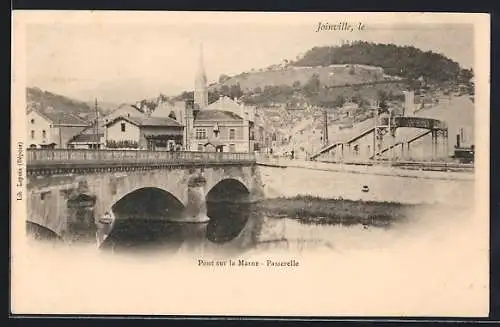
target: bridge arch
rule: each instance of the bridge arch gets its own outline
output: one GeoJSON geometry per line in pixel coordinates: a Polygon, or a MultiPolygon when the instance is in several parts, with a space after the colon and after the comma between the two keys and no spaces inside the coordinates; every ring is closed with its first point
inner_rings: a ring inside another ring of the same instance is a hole
{"type": "Polygon", "coordinates": [[[206,186],[206,198],[207,202],[236,202],[239,200],[247,200],[250,196],[250,189],[245,181],[240,177],[232,177],[228,178],[224,178],[218,181],[214,181],[206,186]]]}
{"type": "Polygon", "coordinates": [[[39,240],[47,241],[49,240],[62,241],[61,235],[52,229],[47,226],[42,225],[38,223],[28,219],[26,222],[26,231],[27,235],[34,239],[39,240]]]}
{"type": "Polygon", "coordinates": [[[207,189],[206,201],[207,205],[207,215],[210,219],[207,228],[207,239],[214,243],[221,244],[233,241],[241,234],[248,222],[250,217],[250,211],[248,206],[250,205],[250,191],[247,185],[240,178],[224,178],[211,187],[207,189]]]}
{"type": "Polygon", "coordinates": [[[130,191],[113,201],[110,207],[113,213],[118,219],[122,217],[125,218],[161,218],[180,215],[184,208],[184,204],[176,195],[164,188],[152,187],[140,187],[130,191]]]}

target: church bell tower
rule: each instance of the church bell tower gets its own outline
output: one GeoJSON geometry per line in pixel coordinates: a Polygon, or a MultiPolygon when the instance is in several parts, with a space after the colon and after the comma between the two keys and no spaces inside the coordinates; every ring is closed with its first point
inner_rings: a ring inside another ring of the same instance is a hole
{"type": "Polygon", "coordinates": [[[199,61],[195,79],[194,98],[194,109],[197,110],[205,108],[208,104],[208,96],[207,79],[204,66],[203,57],[202,45],[200,43],[199,54],[199,61]]]}

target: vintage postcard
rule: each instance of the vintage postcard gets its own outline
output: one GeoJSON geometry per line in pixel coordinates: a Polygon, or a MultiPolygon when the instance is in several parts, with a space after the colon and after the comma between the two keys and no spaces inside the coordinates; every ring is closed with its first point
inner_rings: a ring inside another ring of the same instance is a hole
{"type": "Polygon", "coordinates": [[[13,314],[101,314],[299,316],[413,316],[486,317],[489,312],[489,132],[490,17],[486,14],[376,13],[328,13],[18,11],[13,13],[12,128],[11,301],[13,314]]]}

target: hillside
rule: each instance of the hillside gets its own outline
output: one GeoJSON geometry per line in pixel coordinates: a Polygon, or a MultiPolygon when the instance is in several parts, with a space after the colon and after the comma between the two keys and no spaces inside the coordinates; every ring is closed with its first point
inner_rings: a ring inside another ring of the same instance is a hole
{"type": "Polygon", "coordinates": [[[403,90],[412,89],[418,91],[423,88],[440,88],[447,91],[459,85],[465,85],[471,94],[473,90],[473,71],[461,68],[458,63],[442,55],[429,51],[425,52],[414,47],[362,42],[330,47],[315,47],[306,52],[301,58],[295,61],[288,61],[262,69],[246,72],[233,76],[221,75],[218,82],[209,86],[210,98],[217,98],[219,94],[231,97],[240,97],[249,104],[266,106],[275,103],[284,103],[292,107],[301,102],[324,107],[338,107],[343,103],[343,99],[355,98],[361,102],[376,100],[379,93],[386,92],[390,97],[401,98],[403,90]]]}
{"type": "MultiPolygon", "coordinates": [[[[52,110],[58,112],[63,112],[72,114],[86,121],[92,120],[95,115],[95,109],[85,102],[77,100],[61,95],[57,94],[34,87],[27,87],[26,94],[27,101],[26,110],[34,108],[43,112],[47,110],[52,110]]],[[[99,110],[101,114],[104,112],[100,107],[99,110]]]]}
{"type": "Polygon", "coordinates": [[[317,75],[322,85],[331,86],[339,86],[347,84],[355,84],[389,80],[393,80],[393,77],[385,75],[382,69],[377,67],[354,65],[330,65],[326,67],[319,66],[315,67],[305,67],[283,66],[276,65],[270,67],[263,71],[244,73],[231,77],[225,78],[223,75],[219,83],[209,86],[210,91],[220,90],[238,84],[243,92],[252,92],[259,88],[262,89],[269,85],[286,85],[290,86],[297,85],[304,85],[313,75],[317,75]]]}
{"type": "Polygon", "coordinates": [[[399,46],[392,44],[378,44],[359,41],[340,46],[332,47],[315,47],[305,53],[303,57],[296,61],[291,63],[292,66],[297,67],[322,66],[323,67],[333,64],[360,64],[381,67],[386,74],[402,77],[408,79],[416,79],[423,77],[426,81],[434,83],[455,82],[459,82],[468,83],[473,74],[472,70],[462,69],[458,63],[448,58],[441,54],[429,51],[425,52],[414,47],[408,46],[399,46]]]}

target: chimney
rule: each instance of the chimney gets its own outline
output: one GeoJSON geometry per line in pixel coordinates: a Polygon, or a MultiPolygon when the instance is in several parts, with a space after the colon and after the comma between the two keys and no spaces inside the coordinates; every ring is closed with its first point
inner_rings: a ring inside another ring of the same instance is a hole
{"type": "Polygon", "coordinates": [[[408,116],[413,114],[415,105],[414,104],[414,92],[412,91],[404,91],[405,101],[405,103],[403,109],[403,116],[408,116]]]}

